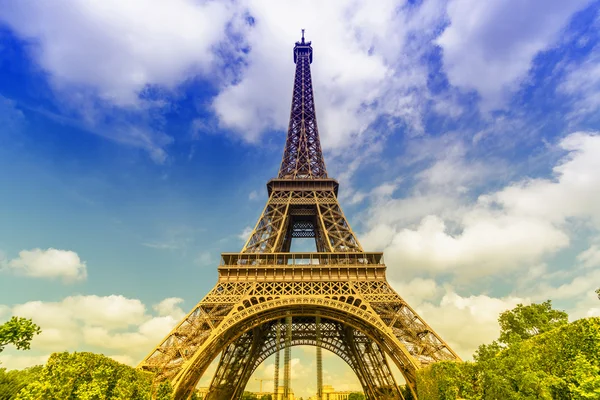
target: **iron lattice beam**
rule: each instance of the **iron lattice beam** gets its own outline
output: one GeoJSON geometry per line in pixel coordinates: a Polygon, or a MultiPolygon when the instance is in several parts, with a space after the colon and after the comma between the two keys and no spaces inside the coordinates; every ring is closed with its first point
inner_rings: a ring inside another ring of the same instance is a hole
{"type": "Polygon", "coordinates": [[[296,67],[290,116],[287,138],[278,178],[295,179],[301,179],[328,178],[321,148],[317,124],[310,66],[312,59],[312,50],[311,43],[303,40],[296,44],[294,51],[294,56],[296,67]]]}

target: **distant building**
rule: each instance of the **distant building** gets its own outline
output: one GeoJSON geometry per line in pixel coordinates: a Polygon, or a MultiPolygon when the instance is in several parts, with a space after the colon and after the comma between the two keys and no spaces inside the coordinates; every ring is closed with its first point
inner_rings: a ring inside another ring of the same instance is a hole
{"type": "MultiPolygon", "coordinates": [[[[348,400],[351,393],[357,393],[357,391],[337,391],[330,385],[324,385],[322,391],[323,389],[322,396],[322,400],[348,400]]],[[[316,400],[318,396],[313,396],[307,400],[316,400]]]]}
{"type": "MultiPolygon", "coordinates": [[[[273,400],[283,400],[283,390],[284,390],[283,386],[279,386],[279,388],[277,397],[276,399],[273,393],[274,392],[250,392],[252,393],[258,397],[258,399],[265,395],[271,395],[273,400]]],[[[207,394],[210,388],[206,387],[198,387],[200,388],[196,388],[196,393],[199,397],[204,398],[207,394]]],[[[295,398],[294,394],[292,390],[290,390],[290,395],[289,400],[295,400],[295,398]]],[[[333,396],[332,399],[336,399],[333,396]]]]}
{"type": "MultiPolygon", "coordinates": [[[[278,390],[278,394],[276,398],[272,392],[265,392],[258,394],[260,393],[255,393],[259,398],[259,400],[262,395],[267,394],[268,396],[268,394],[272,395],[273,400],[284,400],[283,395],[284,387],[279,385],[278,390]]],[[[289,399],[291,400],[295,400],[294,394],[292,390],[290,388],[290,395],[289,399]]]]}

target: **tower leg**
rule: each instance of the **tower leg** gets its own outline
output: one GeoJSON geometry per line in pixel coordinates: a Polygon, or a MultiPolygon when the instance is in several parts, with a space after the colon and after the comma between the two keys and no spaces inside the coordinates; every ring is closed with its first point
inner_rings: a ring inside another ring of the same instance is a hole
{"type": "Polygon", "coordinates": [[[342,327],[343,331],[342,336],[347,350],[353,361],[357,366],[357,375],[360,381],[366,396],[367,400],[399,400],[403,399],[402,395],[396,384],[384,352],[377,344],[365,335],[360,333],[349,327],[342,327]]]}
{"type": "Polygon", "coordinates": [[[276,342],[275,347],[276,345],[274,376],[274,400],[279,400],[278,392],[279,388],[279,376],[280,354],[281,328],[280,321],[276,321],[276,342]]]}
{"type": "Polygon", "coordinates": [[[316,316],[316,339],[317,343],[316,348],[317,377],[317,400],[322,400],[322,391],[323,383],[322,378],[323,380],[322,371],[322,359],[321,336],[321,320],[320,316],[316,316]]]}
{"type": "Polygon", "coordinates": [[[267,328],[261,327],[248,332],[231,344],[224,350],[205,400],[227,400],[236,399],[240,397],[250,376],[254,362],[260,353],[267,335],[267,328]]]}
{"type": "Polygon", "coordinates": [[[284,400],[290,400],[291,371],[291,350],[292,328],[292,317],[288,316],[286,319],[286,334],[285,338],[284,361],[284,391],[283,396],[284,400]]]}

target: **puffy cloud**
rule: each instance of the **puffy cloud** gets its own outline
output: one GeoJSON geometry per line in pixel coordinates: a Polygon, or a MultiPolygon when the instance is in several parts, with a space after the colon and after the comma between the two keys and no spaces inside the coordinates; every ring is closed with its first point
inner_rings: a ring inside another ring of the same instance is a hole
{"type": "Polygon", "coordinates": [[[397,282],[393,280],[390,283],[393,288],[399,293],[399,295],[413,307],[416,307],[425,301],[434,299],[440,294],[441,290],[436,281],[432,279],[426,279],[417,277],[409,281],[399,281],[397,282]]]}
{"type": "Polygon", "coordinates": [[[53,302],[31,301],[23,304],[17,305],[12,308],[13,314],[31,319],[42,328],[42,333],[34,338],[34,346],[48,350],[75,349],[80,343],[81,337],[79,330],[81,326],[101,326],[107,329],[118,329],[140,324],[148,319],[143,303],[136,299],[129,299],[122,296],[113,295],[103,297],[91,295],[92,296],[70,296],[59,302],[53,302]]]}
{"type": "Polygon", "coordinates": [[[6,262],[6,267],[16,273],[22,274],[27,276],[41,278],[61,278],[66,282],[72,282],[80,280],[85,280],[87,276],[87,270],[86,263],[81,260],[77,253],[70,251],[50,248],[46,250],[38,249],[24,250],[19,253],[19,257],[6,262]]]}
{"type": "Polygon", "coordinates": [[[294,68],[291,46],[300,36],[299,27],[305,27],[307,40],[312,40],[314,49],[313,78],[322,144],[326,148],[341,148],[364,141],[368,126],[381,116],[385,115],[404,119],[417,130],[422,130],[420,112],[426,99],[427,70],[418,59],[435,33],[435,26],[441,22],[443,14],[436,1],[428,1],[419,6],[411,5],[404,1],[389,0],[376,2],[312,1],[300,3],[289,0],[272,3],[250,0],[246,4],[256,23],[243,33],[252,50],[244,56],[247,66],[215,99],[213,105],[222,125],[237,130],[247,141],[256,141],[265,129],[285,129],[289,115],[294,68]],[[413,41],[407,39],[410,32],[415,35],[413,41]],[[312,18],[315,12],[319,12],[320,18],[312,18]]]}
{"type": "Polygon", "coordinates": [[[444,68],[451,83],[456,86],[470,90],[476,90],[481,96],[484,109],[498,108],[502,106],[510,91],[514,90],[525,78],[535,56],[553,44],[573,13],[581,9],[589,0],[564,1],[560,0],[538,0],[525,2],[518,0],[492,0],[483,2],[475,0],[451,0],[447,8],[449,24],[436,42],[443,48],[444,68]]]}
{"type": "Polygon", "coordinates": [[[2,357],[2,362],[3,368],[14,369],[22,369],[37,365],[41,365],[45,364],[50,356],[49,354],[34,356],[27,354],[6,354],[6,352],[3,352],[2,357]]]}
{"type": "Polygon", "coordinates": [[[159,303],[153,306],[153,309],[157,312],[159,316],[172,316],[178,319],[182,319],[185,315],[184,311],[177,305],[185,301],[181,298],[177,298],[173,297],[171,298],[167,298],[163,300],[159,303]]]}
{"type": "Polygon", "coordinates": [[[484,295],[473,295],[464,297],[449,289],[439,303],[429,302],[416,307],[417,311],[462,359],[469,359],[480,344],[487,343],[497,339],[499,335],[499,327],[497,321],[499,314],[514,307],[519,303],[529,303],[526,299],[511,297],[497,298],[484,295]]]}
{"type": "Polygon", "coordinates": [[[238,238],[239,239],[245,242],[249,237],[252,232],[253,232],[253,228],[249,226],[247,226],[242,230],[244,231],[240,232],[237,236],[238,238]]]}
{"type": "Polygon", "coordinates": [[[107,356],[121,363],[132,366],[135,366],[136,362],[132,357],[125,355],[109,355],[107,356]]]}
{"type": "Polygon", "coordinates": [[[145,305],[139,299],[130,299],[120,295],[102,296],[89,295],[91,296],[70,296],[58,302],[33,301],[13,306],[11,310],[13,315],[30,318],[41,327],[42,333],[32,340],[32,349],[27,355],[7,349],[8,359],[3,352],[3,364],[9,368],[21,368],[38,362],[38,358],[30,353],[43,352],[92,350],[110,354],[114,358],[132,365],[136,363],[160,341],[185,315],[178,305],[184,300],[177,298],[167,298],[152,306],[156,313],[155,315],[148,313],[145,305]]]}
{"type": "Polygon", "coordinates": [[[538,220],[499,215],[493,213],[476,211],[465,215],[461,234],[452,235],[442,220],[434,216],[425,217],[416,229],[403,229],[396,234],[386,250],[387,257],[396,260],[398,265],[414,269],[426,269],[434,271],[445,271],[452,270],[477,276],[503,271],[524,264],[536,261],[540,256],[557,251],[569,244],[568,236],[550,224],[538,220]]]}
{"type": "MultiPolygon", "coordinates": [[[[570,245],[569,221],[574,218],[587,222],[594,229],[600,229],[600,176],[596,173],[600,168],[600,135],[580,132],[566,136],[559,145],[568,154],[553,168],[553,178],[526,179],[507,185],[504,189],[481,196],[473,203],[460,197],[451,197],[446,202],[438,195],[449,193],[432,191],[416,192],[415,197],[402,200],[393,199],[375,204],[370,211],[370,227],[365,237],[367,245],[384,249],[392,277],[397,273],[447,272],[465,278],[509,271],[523,265],[538,264],[542,259],[570,245]],[[424,216],[414,222],[398,216],[412,212],[400,206],[412,201],[418,205],[420,199],[429,196],[439,199],[439,209],[431,209],[432,214],[424,216]]],[[[591,251],[581,256],[595,260],[591,251]]],[[[444,186],[439,181],[436,187],[444,186]]]]}
{"type": "Polygon", "coordinates": [[[145,306],[140,300],[127,298],[121,295],[100,296],[92,295],[86,296],[76,296],[68,297],[61,302],[63,307],[71,311],[73,316],[88,325],[97,325],[109,328],[123,328],[132,325],[136,325],[142,322],[145,318],[145,306]]]}
{"type": "Polygon", "coordinates": [[[581,253],[577,256],[577,260],[583,264],[587,268],[600,268],[600,246],[597,244],[593,244],[586,250],[581,253]]]}
{"type": "Polygon", "coordinates": [[[125,2],[113,0],[92,3],[81,0],[60,0],[51,4],[27,0],[6,5],[0,9],[0,19],[7,24],[20,36],[34,42],[34,56],[48,73],[57,87],[90,88],[96,90],[101,97],[118,105],[136,105],[140,100],[138,96],[146,85],[153,84],[172,87],[195,73],[206,69],[214,60],[213,48],[226,37],[225,29],[227,24],[235,14],[230,2],[177,0],[166,3],[159,0],[136,0],[125,2]]]}

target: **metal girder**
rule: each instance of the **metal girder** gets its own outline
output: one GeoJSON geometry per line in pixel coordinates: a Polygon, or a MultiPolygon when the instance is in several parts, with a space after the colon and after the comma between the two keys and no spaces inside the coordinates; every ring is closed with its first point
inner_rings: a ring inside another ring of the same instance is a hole
{"type": "Polygon", "coordinates": [[[251,361],[257,357],[262,347],[267,331],[268,327],[262,326],[253,329],[245,333],[234,342],[228,345],[223,352],[205,400],[221,400],[236,399],[241,396],[248,381],[251,375],[251,361]]]}
{"type": "MultiPolygon", "coordinates": [[[[238,399],[252,374],[261,363],[273,354],[277,355],[282,347],[287,351],[293,346],[304,345],[316,346],[318,350],[326,349],[341,357],[357,375],[368,400],[401,399],[401,394],[397,389],[396,384],[384,354],[380,347],[367,336],[338,322],[317,317],[297,317],[290,326],[288,319],[275,321],[264,324],[260,329],[241,336],[226,348],[222,355],[206,398],[211,400],[238,399]],[[282,329],[286,330],[290,327],[291,337],[279,335],[282,329]],[[258,344],[258,339],[263,342],[258,344]]],[[[322,376],[321,383],[317,385],[317,394],[322,386],[322,376]]]]}
{"type": "Polygon", "coordinates": [[[287,138],[278,178],[294,179],[315,178],[327,178],[327,173],[321,148],[316,116],[310,66],[312,59],[312,48],[310,42],[305,43],[303,39],[301,43],[297,43],[294,50],[295,56],[296,68],[289,124],[287,138]]]}
{"type": "Polygon", "coordinates": [[[318,252],[363,252],[362,247],[351,228],[338,202],[332,185],[328,189],[310,190],[310,180],[305,180],[309,185],[301,189],[296,186],[284,187],[272,192],[265,208],[243,249],[242,253],[266,253],[289,252],[293,238],[298,237],[315,238],[316,248],[318,252]]]}
{"type": "Polygon", "coordinates": [[[316,354],[317,376],[317,400],[322,400],[323,379],[322,366],[322,349],[321,320],[321,316],[315,316],[316,346],[316,354]]]}
{"type": "Polygon", "coordinates": [[[284,377],[283,400],[290,400],[291,378],[291,351],[292,329],[292,316],[287,316],[285,320],[285,325],[286,333],[285,337],[284,356],[284,377]]]}

